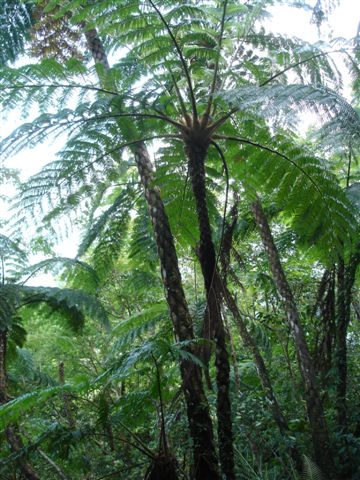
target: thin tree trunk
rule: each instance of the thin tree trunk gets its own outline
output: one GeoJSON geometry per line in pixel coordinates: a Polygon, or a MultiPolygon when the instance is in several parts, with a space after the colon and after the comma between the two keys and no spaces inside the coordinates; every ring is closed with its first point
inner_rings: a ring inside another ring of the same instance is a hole
{"type": "MultiPolygon", "coordinates": [[[[237,306],[237,303],[227,287],[227,276],[230,264],[230,255],[232,247],[234,230],[237,222],[238,212],[237,207],[239,199],[236,196],[236,200],[229,214],[232,219],[230,224],[226,223],[222,243],[222,249],[220,253],[221,271],[221,278],[217,276],[216,281],[221,283],[219,289],[221,290],[228,308],[237,324],[239,332],[244,344],[250,351],[254,359],[263,389],[271,407],[271,411],[275,422],[282,436],[287,440],[290,432],[288,424],[282,412],[272,387],[270,376],[260,351],[255,341],[248,330],[245,322],[237,306]]],[[[290,454],[295,464],[296,468],[300,471],[302,467],[302,460],[296,446],[290,448],[290,454]]]]}
{"type": "Polygon", "coordinates": [[[3,330],[0,330],[0,404],[4,404],[8,401],[7,394],[7,390],[6,383],[7,385],[6,376],[6,356],[7,334],[7,329],[3,330]]]}
{"type": "Polygon", "coordinates": [[[323,277],[319,285],[317,300],[314,309],[313,315],[315,316],[317,310],[320,309],[320,320],[318,328],[318,332],[316,338],[313,358],[316,371],[321,376],[322,385],[326,385],[328,374],[332,366],[333,360],[333,352],[335,344],[336,331],[335,324],[335,280],[334,269],[324,271],[323,277]]]}
{"type": "Polygon", "coordinates": [[[343,260],[339,260],[337,274],[337,301],[336,324],[336,357],[338,374],[337,391],[337,421],[341,431],[345,433],[347,429],[347,337],[347,333],[350,322],[350,314],[352,299],[352,291],[355,280],[356,273],[360,260],[359,246],[356,251],[350,258],[348,266],[346,268],[343,260]]]}
{"type": "MultiPolygon", "coordinates": [[[[160,261],[162,278],[166,293],[166,297],[176,337],[178,341],[192,341],[194,337],[192,322],[182,285],[175,245],[166,213],[160,194],[160,190],[152,185],[153,175],[153,167],[147,150],[144,144],[139,142],[133,149],[136,163],[143,187],[154,232],[160,261]]],[[[218,465],[214,444],[213,428],[206,396],[204,390],[200,368],[194,362],[187,360],[180,360],[180,368],[191,436],[194,444],[194,473],[196,480],[220,480],[218,465]]],[[[94,31],[86,36],[91,52],[95,52],[94,61],[99,61],[106,67],[104,60],[106,53],[99,38],[94,31]]],[[[186,348],[195,355],[195,348],[191,344],[186,348]]]]}
{"type": "Polygon", "coordinates": [[[349,432],[347,402],[347,375],[348,371],[347,364],[347,334],[350,321],[350,313],[352,298],[352,290],[355,280],[356,273],[360,259],[359,246],[351,256],[347,268],[342,259],[339,260],[337,271],[337,290],[336,333],[336,349],[335,356],[337,373],[336,384],[336,408],[337,414],[336,418],[338,430],[343,436],[343,441],[346,445],[342,444],[343,453],[342,470],[340,478],[345,479],[350,478],[353,472],[353,455],[348,443],[348,434],[349,432]]]}
{"type": "Polygon", "coordinates": [[[190,141],[186,145],[186,152],[188,159],[189,173],[195,200],[200,232],[200,241],[198,249],[200,263],[204,279],[207,301],[207,310],[208,316],[205,320],[209,326],[210,339],[214,338],[216,346],[215,356],[217,391],[217,406],[219,449],[219,454],[222,470],[227,480],[235,480],[232,423],[230,393],[230,364],[226,341],[226,333],[221,313],[221,292],[217,289],[214,280],[216,269],[216,255],[211,233],[211,229],[206,199],[205,172],[205,161],[208,146],[206,142],[203,144],[190,141]]]}
{"type": "Polygon", "coordinates": [[[306,405],[311,428],[315,459],[320,468],[332,479],[334,475],[334,468],[333,457],[331,453],[330,444],[326,421],[316,380],[315,372],[295,301],[290,287],[286,278],[274,240],[265,214],[259,201],[252,203],[252,210],[256,224],[259,230],[264,247],[269,261],[270,269],[286,312],[288,321],[294,340],[299,365],[304,384],[306,405]]]}
{"type": "MultiPolygon", "coordinates": [[[[288,439],[290,432],[288,422],[283,414],[273,389],[269,373],[260,351],[255,341],[249,332],[235,301],[234,297],[228,289],[223,283],[222,287],[225,301],[236,323],[245,347],[249,349],[253,357],[265,395],[270,405],[272,416],[282,436],[286,439],[288,439]]],[[[301,455],[296,447],[294,446],[289,448],[289,452],[294,462],[296,468],[300,471],[302,467],[301,455]]]]}

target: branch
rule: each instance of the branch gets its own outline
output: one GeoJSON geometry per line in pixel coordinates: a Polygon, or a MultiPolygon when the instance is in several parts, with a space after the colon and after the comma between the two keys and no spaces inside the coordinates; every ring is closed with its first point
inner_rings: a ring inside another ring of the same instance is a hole
{"type": "Polygon", "coordinates": [[[71,84],[16,84],[16,85],[0,86],[0,91],[3,90],[23,89],[38,88],[38,89],[43,88],[77,88],[99,92],[109,94],[115,96],[120,95],[116,92],[98,87],[71,84]]]}
{"type": "Polygon", "coordinates": [[[39,448],[37,450],[41,457],[43,457],[46,461],[56,472],[61,480],[70,480],[60,467],[47,455],[44,451],[39,448]]]}
{"type": "Polygon", "coordinates": [[[173,43],[178,53],[186,78],[189,90],[192,109],[194,119],[197,119],[197,113],[196,102],[192,85],[190,74],[181,50],[179,45],[169,25],[163,16],[160,11],[153,2],[152,0],[149,0],[149,2],[160,18],[165,27],[168,32],[173,43]]]}

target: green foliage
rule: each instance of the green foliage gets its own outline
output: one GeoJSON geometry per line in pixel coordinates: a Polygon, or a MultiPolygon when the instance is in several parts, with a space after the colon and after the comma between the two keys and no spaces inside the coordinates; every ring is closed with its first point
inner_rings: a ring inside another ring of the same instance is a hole
{"type": "Polygon", "coordinates": [[[29,29],[33,22],[32,13],[32,1],[6,0],[1,0],[0,7],[0,65],[4,65],[10,62],[14,62],[18,56],[24,52],[25,43],[29,36],[29,29]]]}
{"type": "MultiPolygon", "coordinates": [[[[117,477],[133,479],[143,478],[149,464],[161,451],[160,432],[167,436],[169,449],[180,461],[183,478],[192,478],[192,452],[178,364],[204,366],[197,353],[208,340],[200,338],[206,307],[202,274],[196,257],[199,227],[184,148],[186,113],[208,114],[213,129],[208,139],[196,131],[192,142],[211,142],[206,161],[206,200],[219,263],[225,246],[224,235],[233,220],[229,208],[237,204],[237,219],[230,248],[227,280],[249,332],[268,369],[273,390],[290,428],[285,436],[278,432],[256,368],[252,350],[245,344],[229,311],[224,307],[231,365],[230,383],[238,478],[285,480],[296,477],[288,452],[294,445],[304,457],[304,478],[320,478],[320,473],[311,458],[310,431],[294,346],[285,321],[281,302],[250,213],[249,204],[258,194],[265,202],[265,208],[301,317],[306,339],[319,360],[318,375],[334,442],[350,464],[360,451],[355,436],[359,423],[358,365],[357,282],[350,287],[348,347],[348,425],[354,440],[336,433],[336,377],[338,337],[339,277],[336,282],[333,304],[320,280],[326,267],[339,271],[340,260],[356,259],[354,246],[359,243],[356,158],[359,147],[359,118],[357,106],[342,98],[342,76],[330,50],[335,50],[353,64],[353,42],[309,43],[268,32],[261,24],[272,1],[219,3],[191,2],[84,1],[58,2],[40,2],[36,30],[55,49],[36,43],[37,53],[49,57],[15,69],[5,64],[22,50],[20,42],[0,63],[0,98],[4,113],[16,109],[35,116],[0,142],[3,159],[53,139],[63,137],[64,145],[43,169],[21,184],[12,208],[14,236],[0,235],[0,330],[8,330],[7,389],[14,399],[0,407],[0,427],[17,422],[24,438],[24,448],[11,456],[4,441],[0,448],[5,474],[18,476],[16,460],[23,456],[51,480],[56,473],[36,450],[39,446],[70,479],[117,477]],[[139,140],[147,146],[154,169],[151,186],[161,194],[170,223],[196,338],[185,342],[174,340],[159,270],[157,247],[136,167],[139,140]],[[51,251],[64,224],[80,230],[81,240],[77,258],[55,257],[28,266],[26,255],[15,238],[28,238],[28,225],[35,222],[39,229],[30,247],[51,251]],[[95,28],[115,62],[109,72],[100,65],[90,69],[87,54],[62,62],[69,52],[60,46],[70,44],[78,34],[95,28]],[[315,112],[322,124],[306,140],[293,133],[304,110],[315,112]],[[23,282],[43,271],[59,273],[65,288],[25,286],[23,282]],[[58,38],[58,25],[63,25],[76,36],[58,38]],[[59,323],[65,318],[81,337],[59,323]],[[343,171],[348,168],[347,188],[344,192],[343,171]],[[352,161],[344,165],[343,154],[350,154],[352,161]],[[329,371],[324,359],[329,347],[329,371]]],[[[206,391],[215,428],[216,389],[206,391]]],[[[210,381],[217,375],[211,358],[209,369],[210,381]]],[[[24,21],[16,31],[20,39],[27,25],[24,21]]],[[[0,180],[8,180],[12,174],[1,169],[0,180]]],[[[352,480],[359,474],[353,461],[352,480]]],[[[323,6],[316,6],[318,24],[323,6]]]]}

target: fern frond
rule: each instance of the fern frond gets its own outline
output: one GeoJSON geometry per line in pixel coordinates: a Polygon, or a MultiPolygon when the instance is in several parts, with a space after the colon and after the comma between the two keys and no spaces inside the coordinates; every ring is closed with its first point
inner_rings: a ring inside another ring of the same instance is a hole
{"type": "Polygon", "coordinates": [[[108,328],[109,326],[108,316],[102,304],[93,296],[83,291],[79,290],[44,287],[21,287],[23,298],[22,305],[32,305],[41,303],[45,303],[53,312],[57,312],[65,317],[69,322],[72,328],[76,330],[80,329],[83,325],[85,316],[88,316],[108,328]]]}
{"type": "Polygon", "coordinates": [[[264,191],[269,194],[275,203],[283,212],[297,234],[300,241],[308,245],[316,244],[319,251],[336,253],[342,251],[343,245],[352,245],[357,229],[354,208],[339,185],[335,177],[329,170],[322,160],[306,152],[303,147],[298,147],[283,136],[272,137],[278,153],[268,153],[260,148],[254,148],[250,146],[244,146],[239,150],[245,161],[235,166],[234,173],[238,179],[246,184],[251,191],[264,191]]]}
{"type": "Polygon", "coordinates": [[[4,65],[10,62],[14,62],[18,56],[24,52],[25,44],[29,36],[29,30],[33,22],[32,13],[32,2],[28,1],[7,0],[0,3],[0,65],[4,65]]]}

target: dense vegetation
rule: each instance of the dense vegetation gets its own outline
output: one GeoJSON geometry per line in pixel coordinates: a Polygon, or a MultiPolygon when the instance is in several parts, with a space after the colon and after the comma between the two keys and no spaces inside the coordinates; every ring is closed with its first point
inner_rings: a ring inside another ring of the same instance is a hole
{"type": "MultiPolygon", "coordinates": [[[[129,479],[264,480],[329,479],[360,479],[360,348],[358,270],[360,259],[358,158],[360,143],[360,111],[359,38],[312,43],[267,32],[263,23],[276,0],[237,1],[78,0],[4,1],[0,2],[0,97],[4,116],[16,110],[29,120],[1,141],[0,181],[17,187],[0,231],[0,472],[3,479],[129,479]],[[37,173],[21,183],[10,158],[32,146],[59,138],[63,139],[61,151],[37,173]],[[54,253],[60,240],[82,236],[76,258],[59,257],[54,253]],[[305,110],[316,115],[316,124],[306,136],[298,134],[305,110]],[[58,287],[33,286],[37,274],[52,271],[58,287]],[[351,75],[351,99],[344,96],[343,83],[351,75]]],[[[333,4],[318,1],[313,9],[313,20],[320,28],[333,4]]],[[[304,3],[288,1],[295,8],[309,8],[304,3]]]]}

